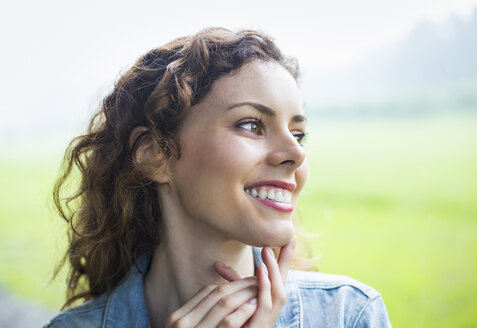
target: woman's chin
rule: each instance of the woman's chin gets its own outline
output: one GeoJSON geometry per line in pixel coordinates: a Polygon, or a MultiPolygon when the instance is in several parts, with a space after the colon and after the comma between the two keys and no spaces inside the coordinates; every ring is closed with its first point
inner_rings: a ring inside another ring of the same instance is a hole
{"type": "Polygon", "coordinates": [[[261,231],[256,230],[256,236],[254,233],[254,238],[247,243],[248,244],[253,246],[262,247],[266,246],[277,247],[281,247],[287,244],[293,238],[295,234],[295,230],[292,222],[288,224],[282,224],[275,226],[273,230],[261,231]]]}

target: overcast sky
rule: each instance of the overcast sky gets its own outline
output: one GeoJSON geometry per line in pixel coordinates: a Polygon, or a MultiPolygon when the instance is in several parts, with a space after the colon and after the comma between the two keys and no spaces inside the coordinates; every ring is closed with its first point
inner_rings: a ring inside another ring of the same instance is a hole
{"type": "Polygon", "coordinates": [[[436,22],[445,21],[452,13],[467,18],[477,6],[477,0],[384,0],[293,1],[196,1],[132,1],[20,1],[3,4],[0,9],[0,33],[2,45],[0,55],[1,73],[0,87],[2,92],[0,134],[2,138],[13,130],[24,128],[38,123],[53,128],[59,125],[50,118],[56,117],[67,125],[68,120],[82,119],[96,106],[99,96],[110,87],[120,70],[131,64],[144,52],[179,36],[194,33],[207,26],[223,26],[231,29],[242,28],[253,28],[262,30],[273,36],[285,53],[298,57],[303,68],[325,68],[349,66],[370,51],[403,38],[419,20],[426,19],[436,22]]]}

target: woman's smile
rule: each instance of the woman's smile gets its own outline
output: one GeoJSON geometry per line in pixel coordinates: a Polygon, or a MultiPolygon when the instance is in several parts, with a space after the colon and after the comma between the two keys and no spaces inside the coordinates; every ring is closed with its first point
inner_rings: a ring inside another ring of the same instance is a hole
{"type": "Polygon", "coordinates": [[[289,201],[284,200],[281,191],[277,191],[277,195],[281,196],[274,196],[275,194],[273,190],[266,191],[262,189],[258,192],[254,189],[252,189],[252,192],[247,192],[247,194],[260,203],[275,209],[286,212],[290,212],[293,211],[293,204],[291,204],[291,196],[289,197],[289,201]]]}
{"type": "Polygon", "coordinates": [[[292,191],[295,190],[296,186],[295,184],[289,183],[283,181],[277,180],[265,180],[253,184],[249,186],[244,189],[247,194],[260,203],[275,209],[286,212],[290,212],[293,211],[292,196],[292,191]]]}

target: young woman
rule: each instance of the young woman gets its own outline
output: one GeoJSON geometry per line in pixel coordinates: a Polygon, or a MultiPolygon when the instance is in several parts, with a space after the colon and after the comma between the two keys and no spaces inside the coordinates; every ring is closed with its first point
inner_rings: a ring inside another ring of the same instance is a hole
{"type": "Polygon", "coordinates": [[[100,110],[92,119],[87,134],[74,139],[67,152],[65,171],[55,187],[55,201],[61,215],[71,226],[69,249],[64,257],[71,265],[65,309],[81,299],[87,302],[61,313],[50,321],[45,327],[373,327],[390,327],[386,310],[379,293],[370,287],[346,277],[289,269],[295,245],[293,215],[295,203],[307,179],[308,169],[302,144],[306,131],[306,119],[296,81],[298,73],[295,61],[284,57],[272,41],[263,34],[253,31],[234,32],[216,28],[202,31],[195,35],[177,39],[144,55],[118,80],[112,93],[105,98],[100,110]],[[62,197],[70,178],[78,178],[75,168],[79,169],[80,184],[78,191],[68,198],[62,197]],[[270,246],[281,248],[277,260],[270,246]]]}

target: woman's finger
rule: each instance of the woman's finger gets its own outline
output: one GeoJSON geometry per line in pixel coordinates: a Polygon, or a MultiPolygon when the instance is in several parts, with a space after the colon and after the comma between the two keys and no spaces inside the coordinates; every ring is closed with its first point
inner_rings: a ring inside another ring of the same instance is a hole
{"type": "Polygon", "coordinates": [[[265,263],[257,269],[258,287],[258,306],[256,312],[250,320],[245,326],[248,327],[259,327],[272,326],[276,320],[286,300],[286,294],[280,271],[275,257],[270,247],[264,247],[262,251],[262,259],[265,263]]]}
{"type": "Polygon", "coordinates": [[[226,265],[219,261],[218,261],[214,263],[214,267],[217,273],[225,279],[229,281],[230,282],[242,279],[242,278],[235,270],[230,267],[226,266],[226,265]]]}
{"type": "Polygon", "coordinates": [[[241,306],[249,300],[257,296],[257,286],[252,286],[241,290],[235,293],[230,294],[221,298],[200,321],[197,327],[202,328],[216,327],[229,315],[235,311],[241,306]]]}
{"type": "Polygon", "coordinates": [[[166,326],[170,326],[191,311],[195,307],[199,304],[202,299],[203,299],[215,289],[218,285],[208,285],[201,288],[191,299],[181,307],[169,315],[168,322],[166,326]]]}
{"type": "Polygon", "coordinates": [[[279,256],[278,261],[277,261],[281,275],[283,283],[287,282],[286,281],[287,276],[290,264],[296,245],[296,237],[292,237],[294,238],[287,244],[281,248],[279,256]]]}
{"type": "Polygon", "coordinates": [[[220,323],[219,328],[238,327],[242,327],[247,321],[253,315],[257,308],[257,298],[252,298],[247,302],[243,304],[237,310],[230,314],[220,323]]]}
{"type": "Polygon", "coordinates": [[[257,284],[257,279],[254,277],[249,277],[222,285],[210,285],[204,287],[197,293],[185,304],[180,308],[169,315],[168,320],[168,326],[172,326],[180,321],[186,326],[196,326],[200,321],[221,298],[251,286],[256,288],[257,284]]]}
{"type": "Polygon", "coordinates": [[[268,271],[266,265],[262,265],[257,269],[258,287],[258,304],[256,312],[247,325],[249,325],[252,327],[263,327],[262,323],[267,321],[272,312],[273,307],[271,293],[271,285],[268,276],[269,276],[268,271]]]}
{"type": "Polygon", "coordinates": [[[282,303],[286,297],[285,291],[284,284],[278,264],[274,254],[270,247],[264,247],[262,251],[262,258],[268,270],[268,276],[271,286],[271,296],[275,306],[275,303],[283,305],[282,303]]]}

